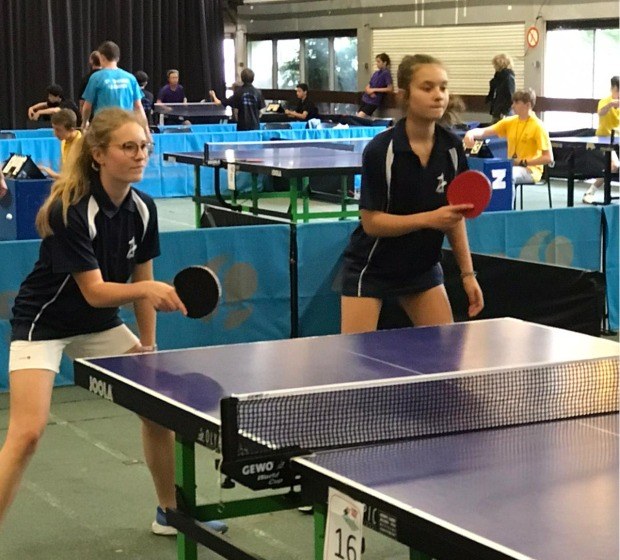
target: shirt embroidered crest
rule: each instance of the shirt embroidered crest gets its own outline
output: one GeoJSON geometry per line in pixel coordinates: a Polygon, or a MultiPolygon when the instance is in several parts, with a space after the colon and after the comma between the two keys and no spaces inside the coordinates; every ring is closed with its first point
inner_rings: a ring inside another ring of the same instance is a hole
{"type": "Polygon", "coordinates": [[[436,193],[440,194],[445,192],[445,188],[447,184],[447,182],[444,178],[444,174],[442,173],[438,178],[437,176],[438,185],[437,183],[436,193]]]}
{"type": "Polygon", "coordinates": [[[137,249],[137,245],[135,241],[135,237],[132,237],[129,241],[128,246],[129,244],[129,249],[126,258],[129,260],[134,258],[137,249]]]}

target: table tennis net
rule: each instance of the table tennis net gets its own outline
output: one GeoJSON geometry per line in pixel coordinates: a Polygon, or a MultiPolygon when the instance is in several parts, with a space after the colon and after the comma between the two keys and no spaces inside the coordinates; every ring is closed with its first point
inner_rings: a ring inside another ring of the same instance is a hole
{"type": "Polygon", "coordinates": [[[223,446],[230,450],[236,446],[235,455],[239,457],[300,446],[304,450],[317,450],[462,432],[601,414],[618,411],[618,357],[586,361],[537,366],[519,369],[440,374],[408,378],[386,383],[327,387],[276,394],[249,395],[228,399],[224,406],[235,419],[236,428],[233,434],[223,434],[224,438],[236,438],[235,446],[229,442],[223,446]]]}

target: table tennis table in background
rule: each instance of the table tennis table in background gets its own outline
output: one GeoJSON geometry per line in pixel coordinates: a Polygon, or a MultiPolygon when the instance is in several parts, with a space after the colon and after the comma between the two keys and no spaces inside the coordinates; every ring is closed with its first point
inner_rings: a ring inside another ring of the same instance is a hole
{"type": "Polygon", "coordinates": [[[257,557],[235,545],[232,530],[224,540],[196,521],[289,509],[301,503],[315,502],[316,560],[322,558],[326,488],[335,487],[366,504],[365,525],[411,548],[411,558],[468,559],[607,560],[618,556],[618,343],[505,317],[441,326],[262,342],[80,360],[75,361],[75,383],[176,432],[179,508],[168,512],[171,523],[179,529],[178,558],[195,560],[197,541],[226,557],[241,560],[257,557]],[[195,443],[221,452],[221,473],[250,489],[274,488],[273,495],[225,503],[196,505],[195,443]]]}
{"type": "Polygon", "coordinates": [[[613,137],[601,137],[597,136],[581,137],[554,137],[550,139],[552,148],[572,148],[572,155],[568,159],[567,196],[567,206],[571,207],[574,206],[574,186],[575,164],[575,150],[580,148],[590,150],[599,150],[605,154],[604,187],[604,199],[603,204],[608,205],[612,202],[611,189],[612,172],[611,169],[611,152],[618,149],[618,139],[613,137]]]}
{"type": "Polygon", "coordinates": [[[362,151],[371,139],[360,139],[294,141],[278,140],[259,142],[206,143],[203,152],[164,153],[164,161],[187,164],[194,166],[195,187],[193,200],[196,206],[196,223],[199,228],[203,204],[217,204],[227,209],[284,220],[293,223],[315,219],[335,218],[341,219],[358,217],[358,206],[352,192],[352,177],[362,171],[362,151]],[[252,174],[251,191],[246,194],[232,189],[229,197],[222,194],[220,171],[231,166],[235,172],[246,172],[252,174]],[[214,196],[203,196],[200,173],[201,168],[206,166],[214,169],[214,196]],[[286,191],[260,191],[259,176],[287,180],[286,191]],[[288,199],[289,205],[285,212],[261,207],[260,200],[282,198],[288,199]],[[321,181],[327,181],[340,176],[339,194],[321,193],[321,181]],[[327,210],[310,210],[310,198],[337,203],[340,208],[327,210]],[[302,210],[298,210],[298,200],[302,205],[302,210]]]}
{"type": "Polygon", "coordinates": [[[199,122],[207,124],[218,123],[228,120],[227,108],[225,106],[211,102],[191,102],[186,103],[154,103],[153,110],[160,115],[159,125],[163,125],[165,116],[175,116],[190,120],[193,119],[195,124],[199,122]]]}

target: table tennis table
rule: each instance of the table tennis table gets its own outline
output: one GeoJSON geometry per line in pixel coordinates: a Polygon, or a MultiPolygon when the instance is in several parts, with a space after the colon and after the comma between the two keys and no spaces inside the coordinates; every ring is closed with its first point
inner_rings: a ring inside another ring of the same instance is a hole
{"type": "Polygon", "coordinates": [[[322,558],[326,488],[335,487],[366,504],[365,525],[410,547],[412,559],[570,559],[607,560],[618,556],[618,343],[506,317],[432,327],[401,329],[354,335],[337,335],[75,360],[75,384],[176,431],[178,508],[168,511],[169,521],[179,529],[178,558],[195,560],[198,542],[234,560],[258,557],[234,545],[234,534],[224,540],[196,520],[221,519],[289,508],[315,501],[316,560],[322,558]],[[194,443],[221,452],[220,472],[248,488],[279,490],[271,496],[197,506],[194,443]]]}
{"type": "Polygon", "coordinates": [[[571,156],[568,159],[567,198],[567,206],[571,207],[574,206],[574,185],[575,163],[575,151],[579,148],[584,148],[588,150],[599,150],[605,154],[604,187],[604,199],[603,204],[608,205],[612,202],[611,189],[612,172],[611,169],[611,152],[618,149],[618,142],[617,138],[610,137],[588,136],[590,137],[555,137],[550,139],[552,148],[572,148],[571,156]]]}
{"type": "Polygon", "coordinates": [[[219,123],[224,121],[228,121],[228,114],[225,106],[211,102],[190,102],[186,103],[154,103],[153,110],[160,115],[160,125],[164,125],[165,116],[171,116],[181,117],[185,119],[190,119],[194,118],[196,123],[199,121],[206,123],[219,123]]]}
{"type": "Polygon", "coordinates": [[[192,165],[194,169],[194,201],[196,208],[196,223],[199,228],[203,204],[216,203],[227,209],[274,218],[292,223],[314,219],[336,218],[341,219],[358,217],[357,202],[350,191],[351,177],[362,172],[362,151],[371,138],[359,139],[297,141],[275,140],[264,142],[205,143],[204,152],[167,153],[163,155],[165,161],[192,165]],[[223,196],[220,174],[222,169],[238,172],[246,172],[252,175],[251,192],[244,194],[233,188],[229,197],[223,196]],[[319,178],[340,177],[339,195],[322,193],[310,180],[319,178]],[[265,192],[259,189],[259,176],[282,179],[288,182],[286,190],[282,192],[273,191],[265,192]],[[201,168],[206,166],[214,169],[214,184],[215,196],[202,195],[201,168]],[[260,207],[260,199],[288,198],[289,204],[286,212],[260,207]],[[314,211],[310,209],[310,198],[337,203],[340,209],[314,211]],[[301,200],[302,210],[298,210],[298,200],[301,200]],[[247,196],[247,203],[242,201],[247,196]]]}

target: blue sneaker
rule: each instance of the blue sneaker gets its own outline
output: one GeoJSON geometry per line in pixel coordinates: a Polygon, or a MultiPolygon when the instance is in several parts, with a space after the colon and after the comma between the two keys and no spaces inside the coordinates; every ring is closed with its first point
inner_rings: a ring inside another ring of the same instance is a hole
{"type": "MultiPolygon", "coordinates": [[[[154,534],[164,536],[173,536],[177,535],[177,529],[168,524],[165,511],[161,507],[157,506],[156,515],[155,519],[152,524],[151,529],[154,534]]],[[[227,532],[228,526],[223,522],[215,520],[216,521],[209,521],[202,524],[216,532],[223,534],[227,532]]]]}

